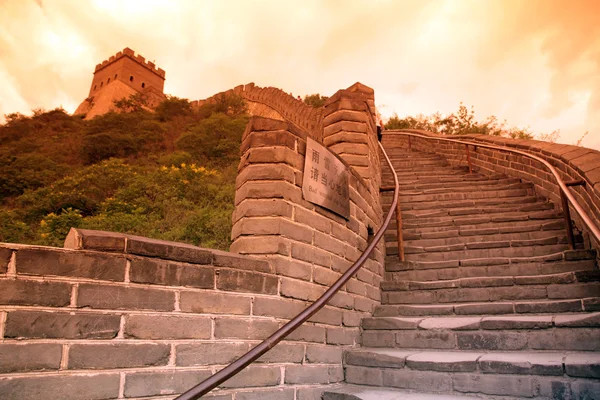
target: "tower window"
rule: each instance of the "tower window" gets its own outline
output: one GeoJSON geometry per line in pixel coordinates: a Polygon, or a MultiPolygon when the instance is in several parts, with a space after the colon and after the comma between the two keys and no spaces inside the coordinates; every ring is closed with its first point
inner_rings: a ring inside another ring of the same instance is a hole
{"type": "Polygon", "coordinates": [[[145,84],[146,83],[142,82],[141,87],[144,88],[145,88],[145,84]]]}
{"type": "Polygon", "coordinates": [[[116,81],[117,77],[117,74],[115,74],[114,78],[116,81]]]}
{"type": "Polygon", "coordinates": [[[109,79],[108,77],[107,84],[110,83],[110,78],[109,79]]]}
{"type": "Polygon", "coordinates": [[[97,85],[94,85],[94,92],[97,88],[97,85]]]}
{"type": "Polygon", "coordinates": [[[100,87],[104,86],[103,85],[103,82],[101,82],[100,87]]]}
{"type": "Polygon", "coordinates": [[[129,82],[133,82],[134,78],[133,76],[130,76],[129,80],[131,81],[129,82]]]}

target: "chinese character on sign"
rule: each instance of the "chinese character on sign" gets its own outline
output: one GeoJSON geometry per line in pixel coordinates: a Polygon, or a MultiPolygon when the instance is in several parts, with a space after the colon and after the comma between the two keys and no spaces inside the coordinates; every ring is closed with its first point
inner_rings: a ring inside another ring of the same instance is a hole
{"type": "Polygon", "coordinates": [[[314,181],[318,181],[319,176],[319,172],[317,168],[313,167],[312,167],[310,172],[311,172],[310,178],[311,177],[314,181]]]}
{"type": "Polygon", "coordinates": [[[319,163],[319,152],[315,150],[313,150],[312,153],[312,161],[316,163],[319,163]]]}
{"type": "Polygon", "coordinates": [[[327,185],[328,180],[327,179],[327,175],[328,174],[324,173],[322,174],[321,175],[321,182],[323,185],[327,185]]]}
{"type": "Polygon", "coordinates": [[[330,162],[329,158],[325,157],[327,158],[324,158],[324,165],[326,170],[329,170],[330,168],[330,162]]]}

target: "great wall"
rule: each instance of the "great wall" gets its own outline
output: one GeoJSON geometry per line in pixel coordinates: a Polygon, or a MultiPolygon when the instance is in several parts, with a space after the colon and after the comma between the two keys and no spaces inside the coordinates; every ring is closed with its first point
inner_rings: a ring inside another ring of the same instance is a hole
{"type": "MultiPolygon", "coordinates": [[[[401,220],[395,218],[363,267],[324,308],[264,356],[204,398],[224,400],[261,399],[358,399],[491,398],[600,399],[600,274],[598,270],[598,242],[574,209],[570,211],[576,233],[573,246],[569,245],[559,187],[542,163],[505,149],[520,149],[548,161],[571,186],[569,190],[597,226],[600,219],[600,152],[576,146],[475,135],[460,136],[468,145],[450,142],[429,132],[384,131],[382,142],[399,176],[401,220]],[[405,247],[398,249],[398,227],[405,247]]],[[[390,207],[392,176],[379,149],[374,120],[374,90],[358,83],[331,96],[323,108],[311,108],[279,89],[243,85],[229,91],[245,98],[253,115],[242,138],[230,253],[110,232],[71,230],[63,249],[11,244],[0,244],[0,399],[172,399],[242,355],[316,299],[360,256],[390,207]],[[302,186],[308,138],[325,145],[349,169],[350,215],[348,219],[303,199],[302,186]]],[[[197,107],[210,99],[191,103],[197,107]]]]}

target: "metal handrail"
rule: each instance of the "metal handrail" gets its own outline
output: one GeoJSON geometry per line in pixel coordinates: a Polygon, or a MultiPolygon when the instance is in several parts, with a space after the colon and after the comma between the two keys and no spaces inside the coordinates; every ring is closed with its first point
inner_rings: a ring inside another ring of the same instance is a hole
{"type": "Polygon", "coordinates": [[[187,391],[176,398],[176,400],[195,400],[207,393],[222,383],[235,375],[251,363],[267,352],[322,308],[361,267],[375,247],[377,243],[381,240],[390,221],[397,202],[399,186],[398,179],[391,162],[380,142],[379,145],[393,174],[395,188],[393,202],[381,226],[370,243],[355,263],[320,297],[312,304],[274,333],[262,342],[229,365],[187,391]]]}
{"type": "Polygon", "coordinates": [[[395,134],[418,137],[429,140],[437,140],[456,143],[471,146],[511,152],[517,154],[533,159],[543,164],[552,174],[555,178],[560,189],[560,193],[563,200],[563,207],[566,220],[568,217],[568,236],[571,247],[573,247],[573,236],[570,226],[569,208],[566,199],[571,204],[583,222],[588,228],[591,234],[595,237],[596,241],[600,244],[600,230],[594,221],[593,221],[568,189],[570,185],[569,182],[564,182],[554,167],[544,159],[535,155],[522,151],[507,147],[483,144],[476,142],[437,137],[426,136],[414,130],[388,130],[384,132],[388,135],[395,134]]]}

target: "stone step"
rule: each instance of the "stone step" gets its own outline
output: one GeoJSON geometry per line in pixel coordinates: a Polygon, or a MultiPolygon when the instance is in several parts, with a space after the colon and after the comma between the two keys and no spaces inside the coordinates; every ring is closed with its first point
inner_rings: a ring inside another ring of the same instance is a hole
{"type": "Polygon", "coordinates": [[[388,387],[373,387],[371,382],[370,386],[366,386],[345,384],[337,387],[329,388],[323,392],[321,399],[324,400],[463,400],[480,399],[480,397],[475,395],[461,394],[446,394],[436,393],[416,392],[410,390],[396,389],[388,387]]]}
{"type": "MultiPolygon", "coordinates": [[[[536,350],[591,351],[600,352],[600,332],[597,315],[587,321],[576,320],[574,325],[554,325],[553,316],[537,316],[491,317],[448,317],[429,318],[417,323],[418,318],[389,318],[364,323],[374,328],[363,329],[361,338],[363,347],[389,347],[415,349],[477,350],[495,351],[536,350]],[[406,328],[416,322],[420,328],[406,328]]],[[[570,321],[575,319],[567,316],[564,320],[570,321]]]]}
{"type": "MultiPolygon", "coordinates": [[[[514,188],[528,188],[531,186],[526,183],[521,183],[520,179],[516,178],[503,178],[494,180],[488,179],[483,179],[480,181],[466,183],[460,182],[451,183],[447,182],[442,182],[435,184],[428,184],[436,186],[429,187],[427,185],[408,185],[400,184],[400,189],[399,196],[422,194],[427,194],[450,193],[458,192],[458,193],[474,191],[514,188]]],[[[382,198],[382,202],[389,204],[391,201],[393,191],[381,192],[382,198]]]]}
{"type": "MultiPolygon", "coordinates": [[[[470,208],[450,211],[444,210],[434,210],[402,212],[403,225],[403,229],[434,227],[445,227],[469,225],[474,225],[486,223],[528,221],[539,220],[558,217],[559,212],[555,210],[553,204],[543,201],[524,205],[519,204],[513,205],[470,208]]],[[[395,222],[395,213],[394,211],[392,223],[395,222]]]]}
{"type": "Polygon", "coordinates": [[[591,312],[600,311],[600,298],[597,293],[596,295],[580,299],[570,299],[564,300],[560,299],[550,300],[521,300],[498,302],[487,302],[453,303],[426,305],[414,304],[377,305],[373,316],[413,316],[436,315],[493,315],[516,314],[554,313],[585,312],[591,312]]]}
{"type": "MultiPolygon", "coordinates": [[[[452,211],[457,209],[462,210],[466,209],[464,213],[472,214],[467,210],[472,209],[479,209],[491,206],[495,206],[506,207],[510,205],[535,203],[541,201],[537,196],[523,195],[513,195],[515,196],[479,199],[451,200],[430,201],[407,203],[401,203],[401,211],[418,210],[426,210],[447,211],[449,215],[457,215],[456,213],[452,214],[452,211]]],[[[386,212],[389,206],[384,208],[386,212]]]]}
{"type": "Polygon", "coordinates": [[[508,276],[492,277],[487,276],[477,277],[463,277],[456,279],[427,281],[411,280],[398,280],[392,281],[386,280],[382,281],[380,286],[382,291],[400,291],[402,292],[411,291],[462,288],[505,287],[539,285],[556,285],[578,283],[600,282],[600,270],[594,269],[594,270],[570,272],[559,273],[543,275],[508,276]]]}
{"type": "MultiPolygon", "coordinates": [[[[468,200],[478,200],[510,197],[529,196],[533,195],[533,191],[531,185],[523,184],[514,184],[503,187],[495,186],[488,187],[484,189],[465,192],[451,192],[439,193],[404,195],[400,198],[401,204],[421,203],[434,202],[459,201],[468,200]]],[[[390,203],[384,203],[382,206],[389,210],[390,203]]]]}
{"type": "Polygon", "coordinates": [[[518,300],[555,300],[578,299],[600,295],[600,282],[555,283],[547,284],[543,283],[521,284],[515,284],[513,279],[500,277],[502,278],[466,278],[461,282],[466,285],[470,284],[475,286],[448,288],[438,288],[406,290],[383,291],[381,295],[381,304],[437,304],[471,302],[498,302],[518,300]],[[496,284],[503,286],[485,286],[496,284]]]}
{"type": "MultiPolygon", "coordinates": [[[[406,229],[403,230],[405,240],[442,238],[459,236],[482,235],[492,235],[502,233],[545,231],[557,229],[564,229],[564,218],[549,218],[547,219],[529,220],[505,222],[483,222],[479,224],[466,224],[455,226],[422,227],[406,229]]],[[[386,235],[393,235],[394,239],[396,235],[395,225],[393,229],[389,228],[386,231],[386,235]]]]}
{"type": "MultiPolygon", "coordinates": [[[[446,351],[402,350],[390,348],[365,348],[346,351],[344,357],[346,382],[355,385],[389,387],[416,390],[426,392],[438,392],[437,396],[426,395],[425,399],[450,399],[455,395],[476,394],[490,399],[500,395],[502,399],[512,398],[549,398],[594,399],[600,392],[600,382],[597,378],[600,361],[600,354],[585,352],[568,353],[564,352],[539,352],[535,351],[517,352],[446,351]]],[[[329,400],[346,399],[397,399],[404,398],[385,391],[378,393],[376,388],[363,389],[352,387],[340,393],[349,393],[350,397],[322,397],[329,400]],[[366,391],[368,397],[359,397],[365,393],[361,390],[366,391]]]]}
{"type": "Polygon", "coordinates": [[[398,281],[403,280],[427,282],[451,280],[459,278],[494,277],[508,277],[516,279],[526,276],[543,276],[555,274],[576,273],[587,271],[597,271],[595,258],[570,261],[560,258],[563,253],[557,253],[558,258],[554,261],[524,262],[515,262],[518,260],[501,259],[458,260],[447,262],[418,263],[402,262],[395,257],[394,261],[386,261],[386,270],[384,280],[389,281],[398,281]]]}
{"type": "MultiPolygon", "coordinates": [[[[405,247],[405,258],[409,261],[445,261],[469,259],[492,258],[507,258],[530,257],[541,256],[561,252],[569,249],[569,245],[560,243],[564,239],[557,237],[545,239],[537,239],[526,241],[511,241],[507,246],[506,242],[491,242],[475,243],[463,245],[463,249],[459,249],[461,245],[431,247],[414,249],[416,248],[405,247]]],[[[397,247],[387,247],[387,255],[396,255],[398,251],[397,247]]]]}
{"type": "MultiPolygon", "coordinates": [[[[423,178],[411,180],[403,180],[399,181],[399,186],[403,189],[438,189],[446,187],[453,187],[455,186],[468,187],[468,185],[480,185],[495,184],[498,182],[508,179],[514,179],[502,174],[486,175],[475,174],[471,175],[454,175],[446,177],[433,176],[428,178],[423,178]]],[[[391,174],[382,173],[382,186],[388,186],[393,185],[394,182],[391,174]]]]}
{"type": "MultiPolygon", "coordinates": [[[[436,238],[404,238],[405,252],[407,248],[414,248],[417,253],[419,248],[426,249],[433,247],[463,245],[465,245],[477,243],[482,245],[475,248],[486,247],[482,244],[489,242],[495,242],[495,247],[500,247],[500,242],[507,242],[505,247],[518,245],[519,240],[528,243],[533,240],[540,239],[546,239],[556,237],[560,238],[564,237],[566,242],[566,233],[562,226],[563,222],[559,220],[557,224],[548,224],[544,230],[539,229],[526,230],[519,227],[512,227],[504,229],[501,233],[499,229],[490,228],[463,230],[459,233],[445,232],[443,236],[436,238]]],[[[391,246],[396,245],[396,240],[390,241],[386,240],[391,246]]],[[[544,242],[544,244],[554,244],[554,242],[544,242]]],[[[557,242],[564,242],[561,239],[557,242]]]]}

